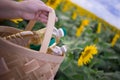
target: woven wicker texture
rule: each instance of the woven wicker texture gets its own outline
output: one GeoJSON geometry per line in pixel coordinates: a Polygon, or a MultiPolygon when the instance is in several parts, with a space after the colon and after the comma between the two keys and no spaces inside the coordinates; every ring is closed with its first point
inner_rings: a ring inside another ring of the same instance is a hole
{"type": "MultiPolygon", "coordinates": [[[[53,12],[48,14],[50,15],[49,16],[47,26],[46,32],[44,37],[40,51],[35,51],[24,47],[20,44],[24,44],[24,42],[18,43],[20,42],[16,42],[16,45],[14,40],[13,42],[11,41],[10,43],[9,41],[2,38],[3,37],[4,37],[16,34],[17,33],[22,31],[14,28],[1,28],[0,31],[0,37],[1,35],[0,42],[0,80],[54,80],[54,77],[60,65],[64,58],[64,56],[57,56],[49,54],[46,54],[49,42],[52,35],[52,31],[54,26],[55,20],[55,13],[53,12]],[[53,20],[50,19],[53,18],[53,20]],[[49,29],[48,27],[49,25],[49,29]]],[[[34,25],[35,21],[30,21],[30,22],[27,27],[26,30],[29,30],[33,28],[31,27],[34,25]],[[33,25],[31,26],[29,25],[33,25]]],[[[23,42],[25,40],[27,40],[23,38],[23,42]]],[[[20,40],[22,41],[21,38],[20,40]]]]}

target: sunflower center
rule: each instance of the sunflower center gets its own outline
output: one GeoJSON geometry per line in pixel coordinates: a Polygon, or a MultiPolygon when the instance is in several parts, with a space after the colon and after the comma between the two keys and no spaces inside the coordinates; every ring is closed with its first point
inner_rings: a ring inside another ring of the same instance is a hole
{"type": "Polygon", "coordinates": [[[51,0],[50,3],[50,4],[54,4],[55,2],[55,0],[51,0]]]}
{"type": "Polygon", "coordinates": [[[88,54],[89,52],[90,54],[90,50],[86,50],[82,57],[85,58],[88,54]]]}

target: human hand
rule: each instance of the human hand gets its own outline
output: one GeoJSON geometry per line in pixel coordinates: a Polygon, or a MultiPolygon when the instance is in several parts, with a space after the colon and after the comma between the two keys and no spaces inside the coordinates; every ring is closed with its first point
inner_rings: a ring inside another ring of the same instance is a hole
{"type": "Polygon", "coordinates": [[[45,4],[40,0],[24,0],[26,1],[19,2],[20,10],[19,11],[21,18],[29,20],[35,20],[40,21],[44,23],[47,23],[49,11],[50,12],[53,10],[45,4]]]}

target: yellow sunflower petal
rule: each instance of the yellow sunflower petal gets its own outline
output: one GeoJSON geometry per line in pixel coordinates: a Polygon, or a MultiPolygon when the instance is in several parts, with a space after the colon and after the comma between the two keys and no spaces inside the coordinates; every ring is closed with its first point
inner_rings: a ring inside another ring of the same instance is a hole
{"type": "Polygon", "coordinates": [[[114,38],[113,38],[111,43],[112,47],[116,44],[117,40],[120,38],[119,34],[115,34],[114,38]]]}

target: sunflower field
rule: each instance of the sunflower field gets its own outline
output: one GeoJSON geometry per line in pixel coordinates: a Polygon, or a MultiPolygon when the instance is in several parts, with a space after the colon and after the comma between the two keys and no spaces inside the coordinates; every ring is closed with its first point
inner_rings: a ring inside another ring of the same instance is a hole
{"type": "MultiPolygon", "coordinates": [[[[56,22],[55,26],[58,28],[64,28],[66,31],[66,36],[62,38],[59,45],[63,44],[67,45],[68,50],[67,51],[66,56],[57,73],[55,77],[55,80],[120,80],[120,30],[118,29],[91,13],[77,5],[73,3],[69,0],[43,0],[47,5],[52,7],[55,11],[58,18],[58,22],[56,22]]],[[[9,26],[17,27],[21,29],[24,29],[28,22],[28,21],[20,19],[16,20],[5,20],[2,24],[9,26]]],[[[36,30],[40,28],[46,26],[38,21],[35,25],[33,30],[36,30]]]]}

